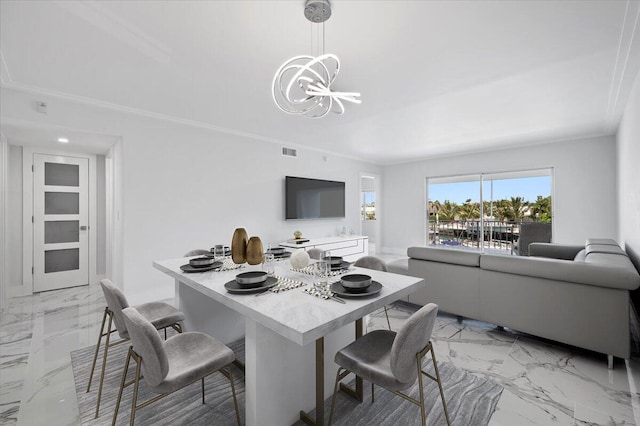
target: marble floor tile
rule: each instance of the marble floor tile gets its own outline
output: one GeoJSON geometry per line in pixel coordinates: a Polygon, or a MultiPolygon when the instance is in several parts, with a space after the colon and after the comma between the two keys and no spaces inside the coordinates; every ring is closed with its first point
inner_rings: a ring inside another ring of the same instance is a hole
{"type": "MultiPolygon", "coordinates": [[[[503,386],[504,390],[489,425],[495,426],[528,425],[621,425],[640,424],[640,360],[633,358],[625,362],[618,360],[613,371],[608,370],[604,356],[543,340],[524,334],[498,328],[493,325],[466,319],[459,323],[456,316],[439,313],[432,336],[438,362],[446,362],[477,375],[487,377],[503,386]]],[[[0,424],[37,425],[52,424],[79,425],[78,409],[69,355],[70,351],[95,344],[105,304],[99,286],[86,286],[11,299],[7,308],[0,313],[0,424]]],[[[404,302],[398,302],[387,307],[392,329],[397,330],[418,307],[404,302]]],[[[366,331],[388,328],[384,310],[380,309],[365,320],[366,331]]]]}
{"type": "Polygon", "coordinates": [[[523,397],[542,405],[560,410],[574,410],[577,404],[588,407],[597,412],[615,414],[615,417],[633,423],[633,413],[626,369],[621,366],[613,370],[608,370],[604,356],[600,357],[595,354],[579,352],[568,347],[548,343],[521,336],[515,344],[513,349],[503,364],[499,374],[504,379],[504,383],[511,388],[517,388],[523,397]]]}
{"type": "Polygon", "coordinates": [[[84,286],[76,288],[47,292],[25,297],[11,299],[7,308],[0,313],[0,380],[2,387],[0,394],[0,424],[35,425],[51,424],[72,425],[79,424],[79,416],[69,352],[95,343],[105,303],[99,286],[84,286]]]}
{"type": "Polygon", "coordinates": [[[538,425],[552,426],[569,426],[574,425],[573,409],[562,407],[556,407],[543,402],[537,403],[528,398],[528,394],[522,394],[518,388],[505,388],[498,403],[495,411],[490,421],[489,426],[530,426],[538,425]]]}

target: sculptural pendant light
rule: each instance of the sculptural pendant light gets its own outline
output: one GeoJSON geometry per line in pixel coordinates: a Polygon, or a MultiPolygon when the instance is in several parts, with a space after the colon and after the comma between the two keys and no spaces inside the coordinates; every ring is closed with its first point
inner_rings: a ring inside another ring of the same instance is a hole
{"type": "Polygon", "coordinates": [[[308,55],[296,56],[284,62],[276,72],[272,85],[272,93],[273,99],[278,108],[287,113],[307,116],[311,118],[322,118],[331,111],[338,114],[344,114],[344,101],[353,103],[360,104],[360,93],[352,92],[338,92],[331,89],[340,69],[340,61],[336,55],[324,53],[324,22],[332,15],[329,0],[307,0],[304,12],[306,18],[315,24],[322,26],[322,36],[318,41],[321,46],[322,53],[316,57],[308,55]]]}

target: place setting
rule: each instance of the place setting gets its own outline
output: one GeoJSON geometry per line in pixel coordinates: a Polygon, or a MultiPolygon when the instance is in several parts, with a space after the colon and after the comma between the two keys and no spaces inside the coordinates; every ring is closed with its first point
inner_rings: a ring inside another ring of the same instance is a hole
{"type": "Polygon", "coordinates": [[[217,259],[220,258],[230,257],[232,252],[231,253],[231,249],[229,246],[221,245],[216,245],[210,249],[210,253],[205,254],[205,256],[209,257],[213,257],[217,259]]]}
{"type": "Polygon", "coordinates": [[[265,255],[272,255],[274,260],[274,261],[285,260],[291,257],[292,253],[292,252],[288,251],[283,247],[269,247],[265,253],[265,255]]]}
{"type": "Polygon", "coordinates": [[[318,271],[316,271],[318,263],[326,262],[329,266],[329,270],[326,275],[332,276],[336,276],[340,275],[344,273],[350,269],[352,264],[346,261],[340,256],[328,256],[314,263],[302,268],[290,268],[294,271],[310,275],[316,275],[318,271]]]}
{"type": "Polygon", "coordinates": [[[200,273],[209,271],[221,268],[223,266],[223,262],[211,257],[204,256],[190,259],[188,264],[182,265],[180,267],[181,270],[186,273],[200,273]]]}
{"type": "Polygon", "coordinates": [[[335,294],[341,297],[354,298],[362,298],[376,295],[380,293],[383,287],[381,283],[372,280],[372,279],[369,275],[361,274],[349,274],[341,277],[340,280],[330,284],[329,289],[335,294]]]}
{"type": "Polygon", "coordinates": [[[271,276],[265,271],[249,271],[236,275],[236,278],[224,284],[225,289],[230,293],[237,294],[250,294],[263,292],[278,285],[278,278],[271,276]]]}

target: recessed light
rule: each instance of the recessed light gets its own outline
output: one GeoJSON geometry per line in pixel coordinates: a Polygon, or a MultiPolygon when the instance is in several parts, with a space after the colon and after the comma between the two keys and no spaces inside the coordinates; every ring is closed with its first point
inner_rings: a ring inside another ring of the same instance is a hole
{"type": "Polygon", "coordinates": [[[58,138],[58,142],[63,143],[68,143],[69,141],[69,139],[67,138],[60,137],[62,138],[58,138]]]}

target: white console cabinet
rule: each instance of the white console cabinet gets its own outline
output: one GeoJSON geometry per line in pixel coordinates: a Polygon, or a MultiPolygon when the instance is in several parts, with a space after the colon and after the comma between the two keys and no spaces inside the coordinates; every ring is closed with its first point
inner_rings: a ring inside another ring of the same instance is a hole
{"type": "Polygon", "coordinates": [[[341,237],[341,236],[310,239],[306,242],[301,243],[293,242],[293,240],[279,243],[280,246],[292,249],[303,249],[308,250],[312,248],[318,248],[325,251],[330,251],[332,256],[342,256],[344,260],[352,262],[364,256],[368,255],[368,236],[358,236],[354,235],[341,237]]]}

